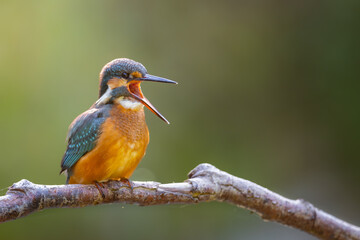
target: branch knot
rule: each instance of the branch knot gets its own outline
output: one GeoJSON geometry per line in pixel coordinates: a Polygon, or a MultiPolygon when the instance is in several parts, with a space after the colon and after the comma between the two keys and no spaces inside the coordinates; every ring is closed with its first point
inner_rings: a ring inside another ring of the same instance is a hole
{"type": "Polygon", "coordinates": [[[13,185],[8,188],[7,194],[18,194],[20,193],[26,195],[29,191],[30,190],[34,190],[35,188],[33,183],[25,179],[23,179],[18,182],[14,183],[13,185]]]}

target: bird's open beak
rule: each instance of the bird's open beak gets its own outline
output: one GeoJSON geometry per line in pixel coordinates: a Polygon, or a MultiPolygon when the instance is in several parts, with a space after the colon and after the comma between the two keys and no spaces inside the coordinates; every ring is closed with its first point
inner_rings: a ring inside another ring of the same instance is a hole
{"type": "Polygon", "coordinates": [[[169,121],[163,116],[161,114],[150,102],[142,93],[140,86],[140,83],[144,81],[159,82],[166,83],[177,84],[177,82],[167,79],[147,74],[144,77],[140,78],[136,78],[130,81],[128,85],[128,89],[129,91],[132,96],[143,104],[151,111],[168,124],[169,124],[169,121]]]}

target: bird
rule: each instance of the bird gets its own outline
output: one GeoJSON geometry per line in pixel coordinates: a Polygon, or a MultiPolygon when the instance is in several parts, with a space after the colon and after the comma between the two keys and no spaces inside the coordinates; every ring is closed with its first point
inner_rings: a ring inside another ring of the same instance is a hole
{"type": "Polygon", "coordinates": [[[102,68],[99,78],[99,98],[88,110],[81,114],[70,124],[66,140],[67,142],[67,147],[61,162],[61,169],[60,174],[65,172],[67,176],[66,184],[95,184],[98,189],[104,186],[100,183],[110,180],[128,180],[139,163],[145,154],[149,141],[149,132],[145,119],[144,106],[169,125],[169,122],[150,102],[142,93],[140,85],[143,82],[155,82],[177,84],[177,82],[164,78],[148,74],[146,68],[140,63],[127,58],[119,58],[111,61],[102,68]]]}

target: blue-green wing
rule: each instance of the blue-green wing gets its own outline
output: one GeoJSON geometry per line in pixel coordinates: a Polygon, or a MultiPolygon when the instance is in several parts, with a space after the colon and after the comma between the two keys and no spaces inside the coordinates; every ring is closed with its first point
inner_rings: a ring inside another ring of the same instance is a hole
{"type": "Polygon", "coordinates": [[[96,141],[100,133],[102,124],[109,115],[109,107],[105,106],[101,108],[92,108],[77,117],[70,126],[67,138],[68,146],[61,163],[61,172],[71,168],[78,160],[88,152],[92,150],[96,145],[96,141]]]}

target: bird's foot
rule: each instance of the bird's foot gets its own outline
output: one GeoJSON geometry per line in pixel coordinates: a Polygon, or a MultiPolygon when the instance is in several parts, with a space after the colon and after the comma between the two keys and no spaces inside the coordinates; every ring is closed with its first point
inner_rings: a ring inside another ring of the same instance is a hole
{"type": "Polygon", "coordinates": [[[105,194],[104,189],[105,189],[104,185],[100,182],[94,181],[94,183],[96,187],[104,200],[105,197],[105,194]]]}
{"type": "Polygon", "coordinates": [[[126,178],[123,178],[123,177],[119,179],[119,181],[127,185],[131,190],[132,192],[133,190],[133,185],[132,181],[126,178]]]}

